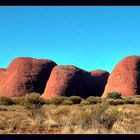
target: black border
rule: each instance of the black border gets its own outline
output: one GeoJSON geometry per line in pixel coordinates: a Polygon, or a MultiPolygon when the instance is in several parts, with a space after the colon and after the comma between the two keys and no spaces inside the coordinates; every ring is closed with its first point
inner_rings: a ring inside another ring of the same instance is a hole
{"type": "Polygon", "coordinates": [[[0,5],[3,6],[46,6],[44,5],[49,6],[136,6],[140,5],[140,1],[138,0],[0,0],[0,5]]]}
{"type": "Polygon", "coordinates": [[[17,135],[11,134],[7,135],[3,134],[5,135],[0,135],[0,139],[5,140],[130,140],[128,139],[133,140],[135,140],[140,139],[140,135],[134,135],[128,134],[124,135],[123,133],[123,135],[117,134],[118,135],[110,134],[112,135],[106,134],[101,135],[95,134],[80,134],[82,135],[74,134],[65,134],[67,135],[59,134],[49,135],[41,134],[37,134],[33,135],[29,134],[25,135],[26,134],[17,135]]]}

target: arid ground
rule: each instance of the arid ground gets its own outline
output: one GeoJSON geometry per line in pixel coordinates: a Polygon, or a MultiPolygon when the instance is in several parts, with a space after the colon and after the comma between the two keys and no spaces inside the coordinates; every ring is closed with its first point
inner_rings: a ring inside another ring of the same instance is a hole
{"type": "MultiPolygon", "coordinates": [[[[6,105],[6,102],[9,103],[8,99],[5,99],[5,102],[1,100],[0,111],[0,133],[3,134],[61,134],[140,134],[140,100],[139,98],[115,99],[105,99],[99,103],[100,97],[91,97],[90,102],[92,98],[92,103],[88,104],[87,100],[83,100],[78,104],[70,104],[70,102],[63,102],[63,104],[59,102],[61,97],[59,97],[49,104],[47,100],[45,104],[38,106],[31,105],[31,99],[30,104],[26,102],[26,104],[22,105],[18,102],[22,99],[14,99],[17,100],[16,104],[6,105]]],[[[74,97],[77,98],[79,97],[74,97]]]]}

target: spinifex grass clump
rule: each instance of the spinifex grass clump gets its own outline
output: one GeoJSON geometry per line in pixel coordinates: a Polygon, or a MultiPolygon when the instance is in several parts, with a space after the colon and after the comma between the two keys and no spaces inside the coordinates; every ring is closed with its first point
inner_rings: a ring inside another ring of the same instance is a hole
{"type": "Polygon", "coordinates": [[[45,105],[45,100],[39,96],[41,95],[37,93],[32,93],[27,95],[24,97],[24,100],[23,105],[28,109],[36,108],[40,108],[44,103],[45,105]]]}
{"type": "Polygon", "coordinates": [[[9,97],[3,96],[1,97],[0,98],[0,105],[13,105],[14,103],[12,99],[9,97]]]}

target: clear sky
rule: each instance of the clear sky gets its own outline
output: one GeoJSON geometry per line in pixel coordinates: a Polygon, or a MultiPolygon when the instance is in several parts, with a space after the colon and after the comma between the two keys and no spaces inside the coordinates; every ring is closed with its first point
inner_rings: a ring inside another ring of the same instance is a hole
{"type": "Polygon", "coordinates": [[[54,61],[58,64],[71,64],[86,70],[91,71],[89,70],[102,69],[111,72],[117,63],[123,58],[130,55],[140,55],[140,7],[106,6],[85,6],[81,7],[73,6],[57,6],[49,7],[45,6],[29,7],[31,6],[25,7],[20,6],[18,7],[10,7],[0,7],[0,67],[7,67],[10,62],[15,58],[24,56],[25,57],[41,58],[50,59],[54,61]]]}

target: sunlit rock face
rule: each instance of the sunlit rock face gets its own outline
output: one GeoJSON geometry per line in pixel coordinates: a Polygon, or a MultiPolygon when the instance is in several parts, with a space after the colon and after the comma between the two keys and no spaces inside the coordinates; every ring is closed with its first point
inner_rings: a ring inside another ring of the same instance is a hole
{"type": "Polygon", "coordinates": [[[56,66],[56,63],[50,60],[44,59],[36,59],[24,57],[20,57],[13,60],[8,67],[6,71],[6,69],[2,70],[0,70],[0,96],[8,96],[13,97],[25,95],[33,92],[42,93],[44,92],[45,86],[47,82],[51,72],[54,66],[56,66]]]}
{"type": "Polygon", "coordinates": [[[123,60],[118,63],[110,75],[107,82],[104,93],[103,93],[102,97],[106,97],[109,92],[114,92],[114,91],[118,92],[122,94],[122,96],[133,96],[139,94],[140,94],[140,56],[130,56],[123,59],[123,60]]]}
{"type": "Polygon", "coordinates": [[[0,68],[0,80],[2,78],[6,70],[5,68],[0,68]]]}
{"type": "Polygon", "coordinates": [[[85,98],[89,96],[94,96],[95,90],[94,80],[90,73],[81,69],[71,65],[67,65],[63,66],[59,65],[61,66],[55,66],[53,69],[49,79],[46,85],[45,91],[42,96],[43,98],[47,99],[52,98],[58,96],[80,96],[83,98],[85,98]]]}

